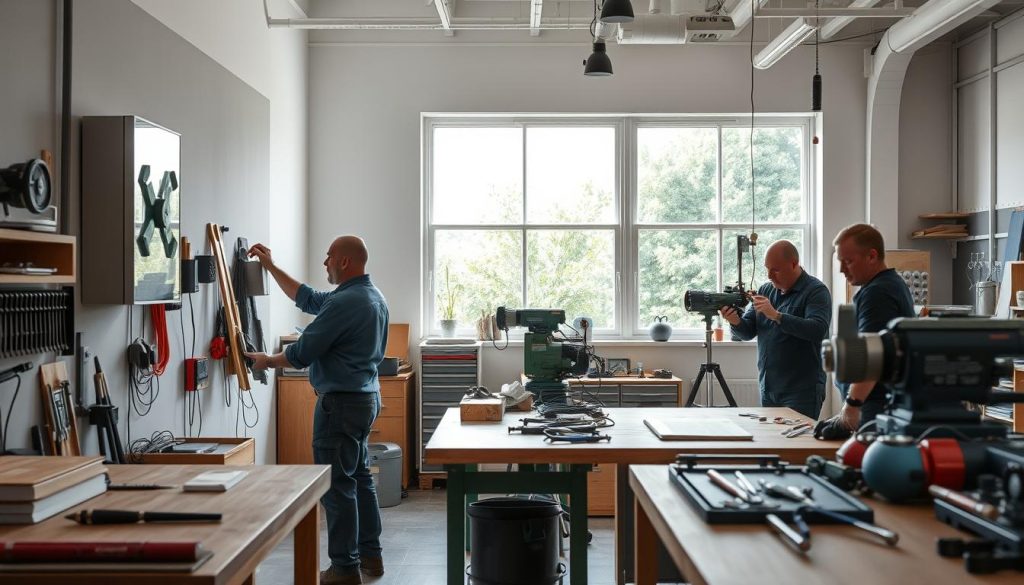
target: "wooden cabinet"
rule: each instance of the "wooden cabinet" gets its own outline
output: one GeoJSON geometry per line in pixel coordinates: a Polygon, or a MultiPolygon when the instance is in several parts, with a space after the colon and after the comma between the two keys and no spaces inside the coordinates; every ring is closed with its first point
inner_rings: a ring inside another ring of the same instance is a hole
{"type": "MultiPolygon", "coordinates": [[[[312,464],[312,420],[317,398],[306,377],[292,377],[278,376],[277,381],[277,464],[312,464]]],[[[404,490],[408,487],[415,461],[413,435],[415,374],[410,372],[392,376],[380,376],[382,409],[371,430],[370,443],[390,442],[401,446],[403,461],[402,484],[404,490]]]]}

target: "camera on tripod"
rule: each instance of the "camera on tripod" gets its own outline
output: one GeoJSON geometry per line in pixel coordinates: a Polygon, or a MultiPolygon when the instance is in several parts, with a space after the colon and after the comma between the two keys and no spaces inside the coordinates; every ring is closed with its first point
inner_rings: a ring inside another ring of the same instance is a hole
{"type": "Polygon", "coordinates": [[[724,287],[723,292],[718,292],[699,290],[687,290],[684,295],[684,308],[689,312],[704,314],[704,319],[709,325],[711,319],[721,308],[732,307],[740,314],[742,314],[752,293],[745,289],[743,281],[743,255],[750,251],[750,247],[756,245],[757,235],[752,233],[751,236],[737,235],[737,259],[738,275],[737,284],[724,287]]]}

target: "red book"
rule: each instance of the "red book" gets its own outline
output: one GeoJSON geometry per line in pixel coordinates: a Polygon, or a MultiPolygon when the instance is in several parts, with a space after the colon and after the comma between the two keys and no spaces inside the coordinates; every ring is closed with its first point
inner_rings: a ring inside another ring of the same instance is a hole
{"type": "Polygon", "coordinates": [[[441,355],[422,355],[421,359],[425,361],[440,361],[463,360],[476,360],[476,354],[443,354],[441,355]]]}
{"type": "Polygon", "coordinates": [[[0,542],[0,559],[4,562],[121,562],[196,562],[203,551],[199,542],[0,542]]]}

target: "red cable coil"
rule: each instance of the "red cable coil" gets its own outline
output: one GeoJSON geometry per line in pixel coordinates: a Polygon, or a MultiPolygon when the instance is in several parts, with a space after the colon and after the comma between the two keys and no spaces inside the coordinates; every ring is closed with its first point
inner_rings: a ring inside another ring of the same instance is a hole
{"type": "Polygon", "coordinates": [[[153,372],[158,376],[163,374],[170,358],[170,350],[168,336],[165,305],[160,304],[155,305],[150,305],[150,310],[152,321],[153,330],[156,337],[158,356],[157,362],[153,366],[153,372]]]}

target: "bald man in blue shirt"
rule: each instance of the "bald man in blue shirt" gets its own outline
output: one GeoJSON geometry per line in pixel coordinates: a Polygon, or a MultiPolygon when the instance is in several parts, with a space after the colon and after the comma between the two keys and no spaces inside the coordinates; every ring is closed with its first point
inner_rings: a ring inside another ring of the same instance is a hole
{"type": "Polygon", "coordinates": [[[318,396],[313,418],[313,451],[315,463],[331,465],[331,487],[321,500],[326,513],[328,528],[328,550],[332,565],[320,574],[320,585],[357,585],[362,583],[360,572],[375,576],[384,575],[380,540],[381,522],[377,498],[368,465],[368,441],[371,427],[381,410],[377,368],[383,357],[387,340],[389,313],[386,301],[365,272],[368,253],[362,238],[348,235],[333,240],[324,262],[329,282],[337,287],[331,291],[316,291],[291,277],[273,262],[270,249],[258,243],[248,251],[271,273],[282,290],[304,312],[316,316],[297,341],[278,354],[246,353],[256,368],[309,367],[309,379],[318,396]]]}
{"type": "Polygon", "coordinates": [[[818,419],[825,394],[825,374],[822,368],[820,353],[821,343],[828,333],[831,320],[831,295],[823,282],[805,272],[799,264],[799,252],[791,242],[781,239],[766,250],[764,263],[770,282],[761,286],[743,314],[731,307],[721,309],[721,315],[730,323],[734,339],[745,340],[757,338],[759,379],[762,406],[785,406],[814,419],[818,419]]]}

